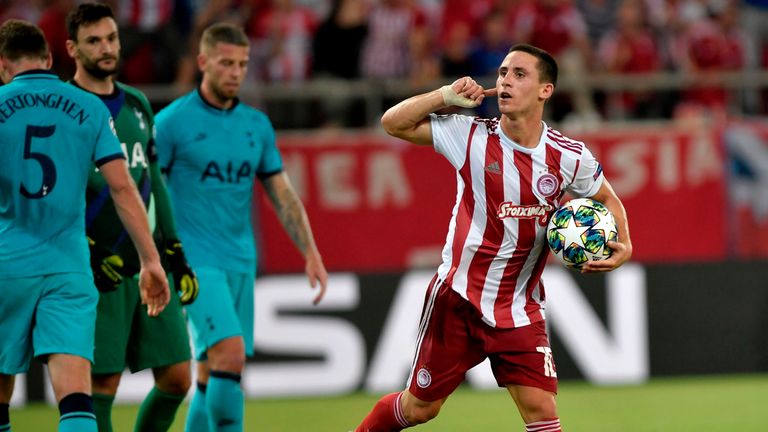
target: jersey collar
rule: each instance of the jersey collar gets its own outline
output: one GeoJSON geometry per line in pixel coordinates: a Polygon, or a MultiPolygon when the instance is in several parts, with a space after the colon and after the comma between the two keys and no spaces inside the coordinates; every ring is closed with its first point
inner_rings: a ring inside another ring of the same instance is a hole
{"type": "Polygon", "coordinates": [[[58,75],[50,70],[42,69],[31,69],[19,73],[15,75],[12,81],[19,79],[32,79],[36,78],[53,79],[58,79],[58,75]]]}
{"type": "Polygon", "coordinates": [[[230,112],[234,110],[239,104],[239,97],[234,97],[232,106],[229,108],[221,108],[214,105],[207,100],[202,93],[200,86],[197,86],[196,92],[200,100],[208,107],[214,110],[221,112],[230,112]]]}

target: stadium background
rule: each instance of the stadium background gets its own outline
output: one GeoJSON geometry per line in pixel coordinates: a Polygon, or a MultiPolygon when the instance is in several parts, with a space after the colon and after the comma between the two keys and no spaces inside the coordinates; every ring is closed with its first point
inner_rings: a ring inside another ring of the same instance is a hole
{"type": "MultiPolygon", "coordinates": [[[[346,396],[358,392],[374,395],[402,387],[408,370],[424,287],[436,268],[456,190],[450,165],[432,151],[389,138],[377,127],[380,114],[397,100],[450,82],[456,75],[471,74],[492,86],[494,69],[511,43],[523,41],[545,46],[558,56],[562,69],[557,98],[548,105],[547,123],[590,146],[627,208],[635,247],[633,262],[606,276],[581,276],[552,263],[546,273],[553,347],[559,376],[567,385],[652,387],[658,378],[718,376],[726,382],[765,382],[768,366],[766,265],[768,260],[768,50],[764,36],[768,25],[766,1],[690,0],[327,0],[155,0],[117,0],[111,3],[119,11],[124,59],[120,79],[145,91],[157,110],[194,85],[194,41],[207,23],[226,19],[244,24],[252,40],[252,67],[241,98],[267,112],[278,130],[278,143],[291,178],[305,204],[331,279],[327,299],[313,308],[300,259],[257,188],[254,212],[262,258],[256,288],[256,354],[249,362],[244,381],[246,396],[266,402],[278,398],[346,396]],[[632,10],[643,18],[633,25],[632,10]]],[[[20,1],[0,1],[1,18],[22,17],[41,24],[51,42],[57,71],[66,79],[72,70],[62,49],[64,16],[77,0],[20,1]]],[[[40,364],[18,382],[12,405],[23,412],[26,404],[52,399],[40,364]]],[[[151,385],[150,375],[125,375],[117,401],[139,402],[151,385]]],[[[468,387],[480,390],[494,388],[485,364],[469,375],[468,387]]],[[[495,115],[492,103],[477,109],[477,115],[495,115]]]]}

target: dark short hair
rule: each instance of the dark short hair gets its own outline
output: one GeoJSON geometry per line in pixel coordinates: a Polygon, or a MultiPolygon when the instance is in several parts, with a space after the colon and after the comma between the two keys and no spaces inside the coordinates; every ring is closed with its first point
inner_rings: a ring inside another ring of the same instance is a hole
{"type": "Polygon", "coordinates": [[[552,55],[546,51],[540,48],[527,44],[516,44],[510,48],[509,53],[516,51],[522,51],[534,56],[538,59],[537,69],[539,73],[541,82],[549,82],[555,85],[557,84],[558,72],[558,67],[557,63],[552,55]]]}
{"type": "Polygon", "coordinates": [[[27,21],[15,19],[11,19],[4,22],[0,27],[0,56],[15,61],[23,57],[33,59],[47,59],[49,52],[48,44],[43,33],[39,27],[27,21]]]}
{"type": "Polygon", "coordinates": [[[101,3],[83,3],[70,12],[66,19],[66,25],[69,39],[77,42],[77,34],[80,27],[93,24],[105,18],[115,19],[112,9],[109,5],[101,3]]]}
{"type": "Polygon", "coordinates": [[[222,43],[240,46],[249,46],[249,40],[243,29],[236,25],[228,23],[216,23],[206,28],[201,37],[201,46],[204,46],[212,48],[218,43],[222,43]]]}

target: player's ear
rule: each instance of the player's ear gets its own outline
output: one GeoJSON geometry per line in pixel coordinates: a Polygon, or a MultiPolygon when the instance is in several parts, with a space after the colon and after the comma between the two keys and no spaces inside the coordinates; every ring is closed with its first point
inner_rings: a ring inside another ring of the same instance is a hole
{"type": "Polygon", "coordinates": [[[49,50],[45,63],[45,69],[51,69],[51,68],[53,64],[53,60],[51,52],[49,50]]]}
{"type": "Polygon", "coordinates": [[[204,52],[202,50],[197,56],[197,63],[198,69],[202,72],[204,72],[206,62],[207,58],[204,52]]]}
{"type": "Polygon", "coordinates": [[[69,56],[69,57],[74,59],[77,56],[75,55],[76,51],[75,43],[73,40],[69,39],[65,42],[66,49],[69,56]]]}

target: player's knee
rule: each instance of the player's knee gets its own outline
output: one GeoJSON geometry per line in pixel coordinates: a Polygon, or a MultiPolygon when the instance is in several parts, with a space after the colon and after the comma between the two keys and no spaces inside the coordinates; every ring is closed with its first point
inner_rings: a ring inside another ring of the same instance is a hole
{"type": "Polygon", "coordinates": [[[96,374],[92,375],[91,384],[93,393],[108,395],[115,395],[117,391],[121,378],[121,374],[96,374]]]}
{"type": "Polygon", "coordinates": [[[441,404],[437,402],[430,402],[430,403],[407,405],[403,407],[403,413],[409,423],[413,425],[425,423],[431,420],[437,416],[441,408],[441,404]]]}
{"type": "Polygon", "coordinates": [[[526,422],[537,421],[545,419],[557,418],[557,412],[554,397],[550,398],[539,398],[519,401],[519,406],[522,416],[526,422]]]}

